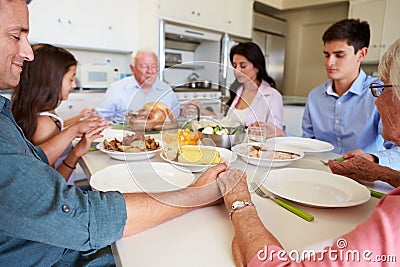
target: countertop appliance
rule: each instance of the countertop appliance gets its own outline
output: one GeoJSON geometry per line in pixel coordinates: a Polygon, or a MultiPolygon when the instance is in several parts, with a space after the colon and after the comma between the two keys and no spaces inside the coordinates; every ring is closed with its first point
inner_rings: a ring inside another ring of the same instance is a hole
{"type": "Polygon", "coordinates": [[[80,89],[107,89],[110,84],[114,81],[114,70],[111,66],[103,65],[94,65],[78,64],[76,75],[77,85],[80,89]]]}

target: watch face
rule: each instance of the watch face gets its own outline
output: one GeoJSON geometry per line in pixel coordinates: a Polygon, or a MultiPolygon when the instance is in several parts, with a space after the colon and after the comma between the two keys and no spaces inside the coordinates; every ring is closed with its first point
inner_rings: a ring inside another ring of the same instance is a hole
{"type": "Polygon", "coordinates": [[[235,209],[240,208],[245,206],[245,202],[243,201],[236,201],[232,204],[232,208],[235,209]]]}

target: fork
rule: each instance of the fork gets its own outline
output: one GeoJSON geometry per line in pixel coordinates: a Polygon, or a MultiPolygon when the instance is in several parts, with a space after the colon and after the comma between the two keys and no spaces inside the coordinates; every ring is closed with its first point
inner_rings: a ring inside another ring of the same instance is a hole
{"type": "MultiPolygon", "coordinates": [[[[342,158],[344,157],[341,157],[333,159],[333,161],[335,161],[342,162],[346,160],[342,158]]],[[[328,160],[320,160],[320,162],[324,164],[324,165],[328,165],[328,160]]]]}
{"type": "Polygon", "coordinates": [[[250,185],[255,191],[257,195],[263,198],[267,198],[272,200],[278,204],[279,205],[293,213],[300,217],[309,222],[314,220],[314,216],[302,210],[295,207],[276,197],[275,196],[266,194],[261,188],[261,186],[257,186],[254,182],[251,182],[250,185]]]}

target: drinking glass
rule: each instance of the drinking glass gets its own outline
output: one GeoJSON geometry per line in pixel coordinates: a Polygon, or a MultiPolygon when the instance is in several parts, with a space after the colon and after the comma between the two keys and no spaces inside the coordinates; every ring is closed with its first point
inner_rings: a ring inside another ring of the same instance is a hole
{"type": "Polygon", "coordinates": [[[260,126],[255,127],[251,126],[252,127],[248,127],[248,138],[253,141],[264,143],[266,142],[267,132],[267,128],[265,127],[258,127],[260,126]]]}

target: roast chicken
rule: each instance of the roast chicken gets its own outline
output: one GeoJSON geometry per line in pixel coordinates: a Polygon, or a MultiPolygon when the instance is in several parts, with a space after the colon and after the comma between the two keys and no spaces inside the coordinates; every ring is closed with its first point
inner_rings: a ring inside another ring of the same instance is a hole
{"type": "Polygon", "coordinates": [[[176,127],[178,126],[177,119],[175,115],[168,106],[161,102],[150,102],[142,106],[144,107],[136,112],[131,111],[127,113],[126,120],[126,125],[133,130],[143,130],[145,131],[166,129],[176,127]]]}

